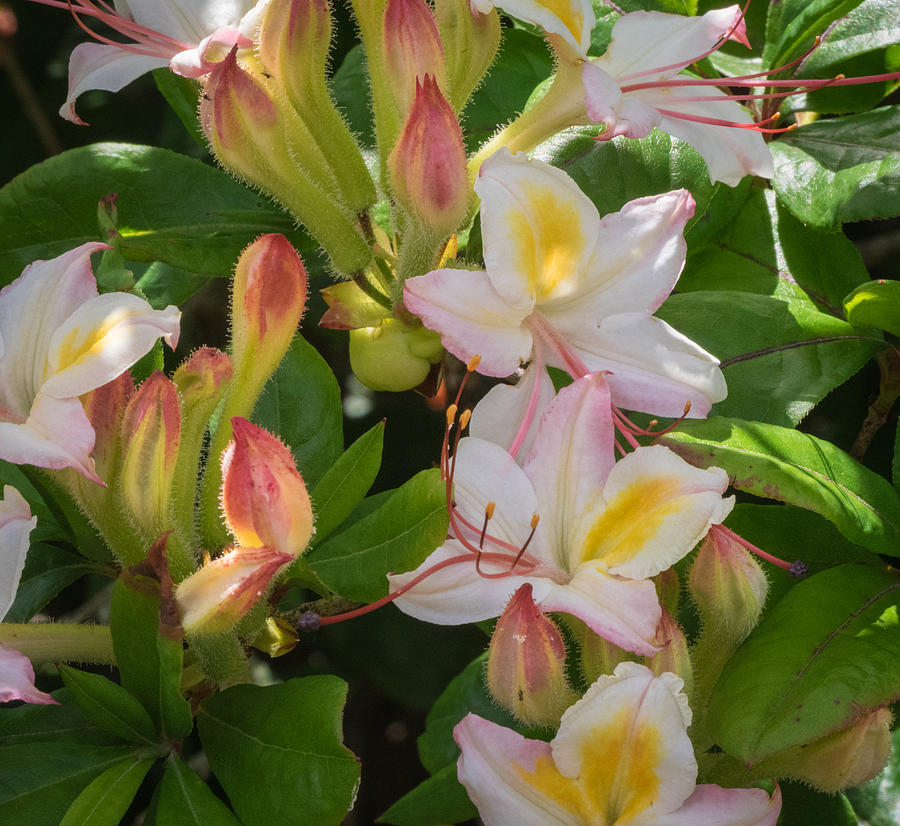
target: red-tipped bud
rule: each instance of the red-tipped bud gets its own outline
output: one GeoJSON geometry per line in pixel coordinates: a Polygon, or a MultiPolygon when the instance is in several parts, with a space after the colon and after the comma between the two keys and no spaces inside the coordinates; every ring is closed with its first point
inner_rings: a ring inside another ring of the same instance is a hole
{"type": "Polygon", "coordinates": [[[305,483],[297,470],[291,452],[274,436],[244,419],[236,417],[231,420],[234,438],[222,456],[222,504],[227,524],[239,545],[249,547],[269,546],[294,558],[304,551],[313,533],[313,514],[305,483]]]}
{"type": "Polygon", "coordinates": [[[383,20],[384,55],[387,68],[394,81],[394,93],[396,102],[402,118],[408,112],[416,94],[417,84],[428,75],[435,79],[438,86],[444,87],[444,61],[443,48],[433,14],[425,0],[387,0],[383,20]]]}
{"type": "Polygon", "coordinates": [[[666,608],[663,608],[656,635],[658,644],[663,646],[662,650],[652,657],[645,658],[645,664],[658,676],[665,672],[672,672],[683,679],[685,686],[684,690],[686,696],[690,697],[693,679],[693,669],[686,638],[682,629],[666,608]]]}
{"type": "Polygon", "coordinates": [[[119,458],[119,435],[122,413],[134,390],[133,380],[127,370],[117,378],[83,396],[81,400],[86,414],[95,432],[95,444],[91,455],[94,460],[97,475],[107,482],[111,481],[114,472],[118,470],[119,458]]]}
{"type": "Polygon", "coordinates": [[[181,395],[184,410],[189,411],[198,406],[206,408],[215,406],[221,398],[233,374],[233,366],[231,358],[219,350],[209,347],[201,347],[190,355],[176,370],[172,378],[181,395]]]}
{"type": "Polygon", "coordinates": [[[562,636],[551,620],[543,614],[532,598],[532,585],[524,584],[516,591],[497,623],[490,643],[487,670],[487,683],[492,696],[519,720],[529,725],[556,726],[564,710],[577,698],[568,682],[565,671],[566,651],[562,636]]]}
{"type": "Polygon", "coordinates": [[[268,547],[256,548],[237,548],[210,562],[176,586],[175,595],[183,627],[188,637],[226,632],[246,615],[265,592],[278,569],[292,560],[291,556],[268,547]]]}
{"type": "Polygon", "coordinates": [[[415,99],[399,138],[388,159],[392,190],[396,199],[408,213],[438,236],[444,237],[455,231],[466,217],[470,193],[465,151],[459,122],[432,76],[428,75],[421,81],[416,81],[415,99]]]}
{"type": "Polygon", "coordinates": [[[172,488],[181,435],[181,419],[177,388],[161,371],[155,371],[137,390],[126,407],[122,422],[121,435],[124,457],[120,480],[123,497],[139,526],[150,534],[156,534],[167,526],[172,488]]]}
{"type": "Polygon", "coordinates": [[[350,363],[354,373],[361,383],[373,390],[381,390],[398,392],[416,387],[426,379],[433,365],[439,362],[443,356],[444,351],[438,334],[422,326],[412,327],[395,318],[385,318],[379,325],[351,330],[349,346],[350,363]]]}
{"type": "Polygon", "coordinates": [[[258,33],[258,53],[267,71],[278,85],[283,88],[296,108],[301,108],[309,90],[325,83],[326,70],[332,30],[331,10],[327,0],[269,0],[258,33]]]}

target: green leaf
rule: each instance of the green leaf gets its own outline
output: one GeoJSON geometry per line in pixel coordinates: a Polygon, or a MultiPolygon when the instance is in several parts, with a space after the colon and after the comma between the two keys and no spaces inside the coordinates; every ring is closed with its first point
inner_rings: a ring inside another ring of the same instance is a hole
{"type": "Polygon", "coordinates": [[[356,758],[342,743],[342,713],[347,687],[343,681],[333,676],[315,676],[267,686],[241,685],[234,686],[206,700],[198,713],[199,732],[212,769],[225,790],[240,820],[247,826],[270,826],[274,824],[302,822],[311,826],[340,823],[352,805],[359,779],[359,765],[356,758]]]}
{"type": "Polygon", "coordinates": [[[171,753],[167,761],[165,771],[160,785],[156,813],[156,826],[240,826],[240,823],[223,802],[216,797],[207,785],[183,761],[177,754],[171,753]]]}
{"type": "Polygon", "coordinates": [[[58,826],[67,809],[87,783],[131,754],[129,749],[121,747],[105,747],[80,743],[35,742],[0,747],[0,822],[33,826],[58,826]]]}
{"type": "Polygon", "coordinates": [[[207,147],[207,141],[200,126],[198,114],[199,99],[201,91],[200,83],[196,79],[183,77],[165,67],[152,72],[154,81],[158,89],[199,147],[206,151],[207,147]]]}
{"type": "Polygon", "coordinates": [[[179,306],[196,293],[207,283],[208,277],[172,267],[162,262],[151,263],[137,281],[136,286],[146,297],[149,303],[156,309],[162,309],[171,304],[179,306]]]}
{"type": "Polygon", "coordinates": [[[696,203],[696,217],[704,213],[715,191],[704,161],[692,147],[655,129],[648,137],[638,140],[620,138],[599,142],[586,135],[575,137],[563,143],[550,154],[550,161],[570,175],[597,207],[601,215],[617,211],[629,201],[644,196],[661,194],[679,188],[689,189],[696,203]]]}
{"type": "Polygon", "coordinates": [[[457,767],[455,763],[451,763],[420,784],[395,803],[383,814],[378,818],[378,822],[393,824],[397,826],[435,826],[439,824],[458,823],[471,820],[477,817],[477,810],[457,777],[457,767]]]}
{"type": "Polygon", "coordinates": [[[340,456],[343,450],[342,411],[340,389],[331,369],[316,349],[301,336],[297,336],[281,365],[267,385],[254,411],[253,422],[276,434],[290,447],[307,486],[313,488],[340,456]]]}
{"type": "Polygon", "coordinates": [[[180,688],[183,665],[182,641],[162,635],[159,631],[160,600],[156,583],[145,577],[133,577],[135,587],[131,587],[121,578],[114,584],[111,607],[110,622],[114,650],[123,688],[139,700],[150,715],[157,730],[169,739],[178,740],[188,735],[193,727],[193,717],[189,703],[182,696],[180,688]]]}
{"type": "Polygon", "coordinates": [[[685,268],[677,284],[678,292],[702,290],[732,290],[763,294],[794,302],[807,295],[822,309],[836,316],[841,316],[843,299],[851,290],[870,279],[856,246],[842,232],[821,230],[803,226],[786,208],[779,204],[771,190],[755,190],[746,197],[738,213],[730,215],[718,205],[724,193],[737,191],[722,186],[711,203],[711,211],[725,212],[725,223],[706,213],[687,236],[689,253],[685,268]]]}
{"type": "Polygon", "coordinates": [[[334,101],[343,114],[351,130],[356,136],[362,146],[371,148],[376,145],[370,101],[370,95],[365,60],[365,54],[362,44],[356,44],[347,54],[331,80],[330,88],[334,101]]]}
{"type": "Polygon", "coordinates": [[[67,742],[78,743],[87,746],[121,745],[120,741],[101,728],[95,726],[86,718],[69,690],[63,687],[51,693],[59,705],[44,705],[22,704],[14,708],[5,707],[0,714],[0,747],[28,743],[67,742]]]}
{"type": "Polygon", "coordinates": [[[843,222],[893,217],[900,214],[900,106],[887,106],[869,112],[820,121],[801,127],[770,144],[775,168],[774,187],[780,199],[801,222],[817,227],[837,227],[843,222]]]}
{"type": "Polygon", "coordinates": [[[783,1],[770,3],[766,29],[766,43],[763,53],[764,66],[768,68],[776,68],[801,55],[812,46],[816,36],[822,34],[830,24],[860,5],[861,0],[781,0],[783,1]]]}
{"type": "Polygon", "coordinates": [[[312,492],[311,496],[316,517],[316,530],[314,541],[317,545],[347,519],[357,505],[365,496],[375,479],[381,465],[385,421],[381,421],[354,442],[325,474],[312,492]]]}
{"type": "Polygon", "coordinates": [[[14,602],[4,618],[6,622],[22,623],[28,621],[66,587],[89,573],[105,573],[107,569],[69,552],[45,543],[33,542],[30,546],[14,602]]]}
{"type": "Polygon", "coordinates": [[[128,809],[145,776],[155,761],[153,758],[145,759],[131,757],[122,761],[106,770],[86,787],[71,805],[60,822],[60,826],[117,826],[128,809]]]}
{"type": "Polygon", "coordinates": [[[152,720],[140,702],[120,686],[103,676],[82,671],[66,665],[60,665],[59,670],[64,683],[80,706],[88,720],[125,741],[153,745],[158,741],[152,720]]]}
{"type": "Polygon", "coordinates": [[[691,463],[701,467],[719,466],[727,471],[735,488],[759,496],[789,503],[814,511],[830,520],[848,540],[877,552],[895,555],[900,544],[900,499],[891,485],[883,478],[858,463],[834,445],[805,433],[772,425],[725,418],[712,418],[705,421],[687,421],[659,440],[691,463]]]}
{"type": "Polygon", "coordinates": [[[844,307],[848,320],[857,325],[876,327],[900,337],[900,281],[878,280],[861,285],[847,296],[844,302],[844,307]]]}
{"type": "Polygon", "coordinates": [[[752,764],[777,751],[812,741],[853,721],[858,715],[896,700],[900,678],[900,578],[896,573],[868,566],[842,565],[825,571],[795,585],[764,619],[726,665],[710,699],[707,722],[716,743],[728,753],[752,764]]]}
{"type": "Polygon", "coordinates": [[[498,125],[506,122],[522,111],[535,87],[551,75],[553,66],[551,54],[542,38],[521,29],[507,28],[503,30],[499,54],[481,85],[472,95],[462,115],[462,123],[467,150],[474,150],[488,139],[497,131],[498,125]]]}
{"type": "MultiPolygon", "coordinates": [[[[782,826],[858,826],[853,808],[845,795],[835,795],[818,792],[805,785],[799,783],[781,782],[781,787],[783,803],[778,823],[782,826]]],[[[868,826],[882,826],[873,823],[868,826]]]]}
{"type": "Polygon", "coordinates": [[[413,570],[446,539],[448,524],[444,486],[437,469],[428,469],[419,473],[398,489],[383,506],[316,547],[307,557],[308,564],[332,591],[353,600],[370,602],[386,595],[388,590],[387,573],[413,570]]]}
{"type": "Polygon", "coordinates": [[[788,302],[772,297],[744,292],[723,292],[702,291],[674,295],[656,312],[659,317],[718,357],[728,385],[728,397],[714,406],[714,415],[735,415],[779,425],[794,426],[831,390],[842,384],[861,368],[884,343],[879,337],[865,334],[847,323],[817,310],[807,301],[788,302]]]}
{"type": "Polygon", "coordinates": [[[69,150],[25,171],[0,190],[0,285],[10,282],[31,261],[55,256],[87,241],[101,240],[97,219],[97,201],[115,192],[119,234],[113,242],[123,257],[135,261],[159,261],[209,278],[230,276],[240,251],[261,232],[283,232],[298,248],[311,246],[305,235],[295,230],[292,219],[218,169],[168,150],[140,145],[105,143],[69,150]]]}

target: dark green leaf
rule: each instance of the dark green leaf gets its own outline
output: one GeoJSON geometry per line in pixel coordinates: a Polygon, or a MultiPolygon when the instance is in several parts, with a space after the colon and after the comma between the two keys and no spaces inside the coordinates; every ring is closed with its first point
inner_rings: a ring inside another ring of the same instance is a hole
{"type": "Polygon", "coordinates": [[[157,730],[167,738],[177,740],[189,734],[193,726],[193,717],[189,703],[183,698],[180,688],[183,664],[182,641],[159,634],[160,597],[154,582],[144,577],[134,577],[134,584],[142,590],[128,586],[121,578],[113,587],[110,621],[114,649],[123,687],[141,702],[150,715],[157,730]]]}
{"type": "Polygon", "coordinates": [[[439,824],[460,823],[477,817],[477,811],[457,777],[457,767],[455,763],[451,763],[423,782],[395,803],[383,814],[378,818],[378,822],[393,824],[397,826],[435,826],[439,824]]]}
{"type": "Polygon", "coordinates": [[[33,826],[58,826],[67,809],[87,783],[131,754],[128,748],[94,746],[77,743],[37,742],[0,747],[0,822],[33,826]]]}
{"type": "Polygon", "coordinates": [[[771,68],[778,67],[799,56],[812,46],[816,36],[822,34],[829,25],[859,5],[862,0],[783,0],[770,3],[766,31],[766,43],[763,53],[764,66],[771,68]]]}
{"type": "Polygon", "coordinates": [[[436,468],[420,472],[397,490],[383,506],[315,548],[307,557],[308,564],[331,590],[350,599],[368,602],[384,596],[388,590],[387,573],[413,570],[446,538],[448,523],[444,485],[436,468]]]}
{"type": "Polygon", "coordinates": [[[701,291],[672,296],[656,314],[719,358],[728,386],[728,397],[712,408],[715,415],[735,415],[779,425],[794,426],[830,391],[843,383],[865,364],[884,344],[878,337],[869,335],[830,315],[819,312],[806,300],[790,303],[772,297],[744,292],[721,292],[701,291]]]}
{"type": "Polygon", "coordinates": [[[206,277],[229,277],[241,250],[261,232],[283,232],[297,247],[309,246],[306,236],[295,231],[292,219],[218,169],[162,148],[110,143],[71,149],[25,171],[0,190],[0,284],[18,277],[25,265],[38,258],[50,258],[87,241],[101,240],[97,219],[97,201],[115,192],[119,235],[113,242],[125,258],[135,261],[159,261],[206,277]]]}
{"type": "Polygon", "coordinates": [[[830,520],[849,541],[880,553],[895,554],[900,546],[900,499],[891,485],[882,477],[867,469],[830,443],[791,429],[735,419],[713,418],[706,421],[689,421],[659,440],[699,467],[719,466],[727,470],[735,488],[763,497],[785,502],[815,511],[830,520]]]}
{"type": "Polygon", "coordinates": [[[770,145],[775,166],[774,188],[785,205],[803,222],[818,227],[837,227],[843,222],[893,217],[900,213],[900,106],[887,106],[869,112],[816,122],[795,130],[770,145]]]}
{"type": "Polygon", "coordinates": [[[312,492],[311,496],[316,517],[316,533],[314,539],[316,545],[323,540],[348,517],[368,491],[375,479],[381,464],[384,432],[384,421],[377,424],[354,442],[325,474],[312,492]]]}
{"type": "Polygon", "coordinates": [[[176,268],[162,262],[154,262],[148,266],[143,274],[138,280],[136,285],[155,309],[162,309],[171,304],[180,305],[200,290],[208,281],[207,277],[176,268]]]}
{"type": "Polygon", "coordinates": [[[198,112],[199,98],[201,90],[200,85],[197,80],[178,75],[166,68],[153,70],[153,77],[158,89],[185,127],[188,132],[200,147],[206,150],[207,142],[199,123],[198,112]]]}
{"type": "Polygon", "coordinates": [[[351,130],[364,147],[375,147],[375,140],[373,120],[369,101],[370,97],[364,50],[362,44],[356,44],[347,54],[331,80],[330,87],[333,98],[338,107],[343,113],[351,130]]]}
{"type": "Polygon", "coordinates": [[[89,722],[67,688],[61,688],[51,693],[59,705],[43,705],[23,704],[14,708],[4,708],[0,714],[0,746],[30,743],[62,742],[78,743],[88,746],[121,745],[119,739],[89,722]]]}
{"type": "Polygon", "coordinates": [[[359,776],[359,766],[355,757],[342,743],[342,712],[346,694],[346,684],[335,676],[316,676],[268,686],[237,685],[206,700],[197,715],[200,736],[214,773],[221,783],[241,821],[248,826],[272,826],[276,824],[302,822],[311,826],[340,823],[353,803],[359,776]]]}
{"type": "Polygon", "coordinates": [[[107,570],[96,564],[88,562],[82,557],[48,544],[32,542],[30,546],[14,602],[5,616],[7,622],[27,622],[63,589],[86,574],[102,572],[107,570]]]}
{"type": "Polygon", "coordinates": [[[281,365],[267,385],[254,411],[253,422],[276,434],[291,448],[307,486],[313,488],[343,452],[342,414],[340,389],[331,369],[314,347],[301,337],[297,336],[281,365]]]}
{"type": "Polygon", "coordinates": [[[154,762],[154,758],[144,759],[131,757],[118,763],[105,771],[91,782],[79,795],[66,812],[59,826],[117,826],[128,809],[143,779],[154,762]]]}
{"type": "Polygon", "coordinates": [[[829,569],[795,585],[769,613],[728,662],[710,700],[707,722],[717,744],[730,754],[752,764],[782,749],[810,742],[852,721],[860,714],[896,700],[900,683],[900,578],[890,571],[862,565],[845,565],[829,569]]]}
{"type": "Polygon", "coordinates": [[[568,173],[598,208],[601,215],[619,210],[629,201],[639,197],[660,194],[683,187],[690,191],[696,203],[695,215],[700,216],[704,213],[715,190],[712,184],[704,161],[692,147],[655,129],[648,137],[638,140],[618,138],[608,141],[597,142],[586,136],[572,137],[550,155],[551,162],[568,173]]]}
{"type": "Polygon", "coordinates": [[[615,4],[624,11],[629,12],[644,10],[651,11],[659,11],[687,15],[694,15],[697,11],[697,0],[620,0],[615,4]]]}
{"type": "Polygon", "coordinates": [[[859,326],[872,326],[889,332],[900,337],[900,281],[878,280],[861,285],[847,296],[844,302],[844,307],[848,320],[859,326]]]}
{"type": "MultiPolygon", "coordinates": [[[[858,822],[850,803],[844,795],[834,795],[818,792],[800,783],[782,782],[781,787],[783,803],[779,821],[780,826],[844,826],[857,826],[858,822]]],[[[869,826],[880,826],[873,823],[869,826]]]]}
{"type": "Polygon", "coordinates": [[[223,802],[216,797],[207,785],[173,752],[167,760],[165,771],[159,789],[156,814],[156,826],[240,826],[240,823],[223,802]]]}
{"type": "Polygon", "coordinates": [[[64,683],[80,706],[86,718],[99,727],[105,729],[126,742],[153,744],[158,740],[152,721],[141,703],[123,688],[102,675],[85,672],[66,665],[60,665],[59,669],[64,683]]]}
{"type": "MultiPolygon", "coordinates": [[[[706,227],[709,213],[698,222],[687,236],[689,253],[685,268],[677,284],[678,292],[701,290],[732,290],[765,294],[796,303],[805,293],[825,311],[841,317],[843,299],[853,288],[868,281],[869,277],[858,250],[841,231],[828,231],[805,227],[786,209],[777,202],[772,190],[753,190],[734,217],[725,215],[726,222],[711,220],[712,226],[706,227]],[[698,237],[701,227],[705,228],[705,241],[698,237]]],[[[740,191],[721,186],[711,204],[712,212],[724,193],[740,191]]]]}

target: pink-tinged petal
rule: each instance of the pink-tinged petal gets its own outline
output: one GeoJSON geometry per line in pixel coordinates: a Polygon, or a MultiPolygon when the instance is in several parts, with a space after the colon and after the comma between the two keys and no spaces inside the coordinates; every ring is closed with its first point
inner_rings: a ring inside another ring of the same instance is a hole
{"type": "Polygon", "coordinates": [[[728,483],[728,475],[720,468],[700,469],[689,464],[667,448],[657,445],[637,449],[616,463],[602,492],[608,506],[589,524],[585,520],[583,538],[570,546],[573,560],[597,560],[611,573],[635,579],[650,577],[668,568],[688,553],[706,534],[711,526],[724,520],[733,507],[733,497],[722,498],[728,483]]]}
{"type": "Polygon", "coordinates": [[[16,650],[0,646],[0,702],[19,700],[35,704],[58,704],[51,696],[37,689],[34,685],[34,672],[30,660],[16,650]]]}
{"type": "Polygon", "coordinates": [[[470,436],[490,441],[508,451],[518,438],[519,447],[515,455],[520,464],[527,457],[536,436],[542,413],[556,394],[547,370],[537,368],[533,362],[515,385],[499,384],[492,388],[474,407],[469,429],[470,436]],[[531,424],[524,434],[517,434],[527,419],[531,424]]]}
{"type": "Polygon", "coordinates": [[[544,824],[548,826],[578,826],[582,821],[564,805],[541,793],[530,780],[537,771],[552,782],[555,774],[559,785],[565,785],[553,766],[550,745],[542,741],[525,739],[522,735],[470,713],[454,729],[454,738],[461,751],[458,766],[458,777],[478,809],[480,817],[487,826],[506,826],[510,824],[544,824]]]}
{"type": "Polygon", "coordinates": [[[596,21],[592,5],[588,0],[509,0],[471,0],[472,9],[485,14],[495,7],[520,20],[537,26],[547,33],[561,36],[578,55],[585,56],[590,45],[590,33],[596,21]]]}
{"type": "Polygon", "coordinates": [[[3,488],[3,499],[0,499],[0,620],[4,617],[14,600],[30,543],[30,534],[36,525],[37,517],[32,516],[29,505],[16,488],[6,484],[3,488]]]}
{"type": "Polygon", "coordinates": [[[225,58],[233,47],[248,48],[252,46],[252,41],[248,40],[238,29],[230,28],[222,28],[202,39],[196,47],[184,50],[174,55],[169,62],[169,68],[176,74],[190,78],[198,78],[212,71],[216,64],[225,58]]]}
{"type": "Polygon", "coordinates": [[[660,124],[662,116],[657,110],[631,95],[624,95],[618,82],[596,61],[588,61],[583,65],[582,74],[587,115],[595,123],[604,124],[605,129],[598,138],[605,140],[620,136],[637,139],[646,137],[652,129],[660,124]]]}
{"type": "Polygon", "coordinates": [[[525,361],[531,357],[533,343],[530,332],[521,325],[529,310],[514,309],[493,287],[486,273],[459,269],[444,269],[408,279],[404,285],[404,303],[409,310],[419,316],[428,328],[440,333],[443,347],[466,363],[476,354],[481,356],[478,373],[499,377],[510,375],[525,361]]]}
{"type": "Polygon", "coordinates": [[[617,666],[612,676],[601,676],[580,700],[564,713],[558,733],[551,744],[553,759],[562,776],[576,779],[579,785],[590,790],[597,811],[606,817],[589,822],[619,823],[651,823],[654,815],[667,814],[679,808],[694,789],[697,766],[686,730],[691,718],[681,679],[670,673],[655,677],[647,667],[624,661],[617,666]]]}
{"type": "MultiPolygon", "coordinates": [[[[616,21],[608,51],[597,61],[610,75],[620,80],[631,73],[644,72],[659,67],[692,62],[708,51],[727,33],[731,32],[730,38],[749,46],[740,8],[736,5],[727,8],[714,10],[699,17],[640,11],[624,15],[616,21]]],[[[668,76],[677,73],[680,68],[664,73],[668,76]]]]}
{"type": "Polygon", "coordinates": [[[116,378],[149,351],[158,338],[162,338],[173,348],[178,342],[180,312],[173,304],[163,310],[153,310],[147,302],[135,295],[123,293],[107,293],[82,304],[53,334],[47,355],[47,380],[41,389],[43,393],[59,398],[77,397],[116,378]]]}
{"type": "Polygon", "coordinates": [[[695,204],[689,192],[683,189],[630,201],[620,211],[604,216],[600,222],[593,255],[577,294],[568,299],[546,302],[539,311],[561,330],[556,318],[568,329],[578,328],[594,329],[601,318],[627,312],[653,313],[659,308],[672,291],[684,266],[686,250],[683,234],[686,223],[693,216],[695,204]]]}
{"type": "Polygon", "coordinates": [[[45,354],[56,331],[77,307],[97,296],[97,288],[89,258],[93,253],[109,248],[103,243],[89,242],[53,259],[36,261],[25,268],[21,276],[0,290],[0,404],[23,420],[27,418],[32,402],[45,380],[45,354]]]}
{"type": "Polygon", "coordinates": [[[726,789],[713,785],[699,785],[677,812],[660,816],[649,822],[656,826],[720,826],[724,824],[731,826],[776,826],[782,803],[780,788],[776,787],[771,797],[763,789],[726,789]]]}
{"type": "Polygon", "coordinates": [[[683,414],[686,401],[691,403],[689,418],[703,418],[714,404],[727,396],[727,388],[716,358],[661,320],[638,313],[623,313],[601,319],[595,330],[588,330],[581,323],[569,327],[568,320],[556,315],[553,324],[576,349],[584,362],[593,371],[607,370],[613,401],[618,407],[670,417],[677,417],[683,414]]]}
{"type": "Polygon", "coordinates": [[[118,91],[140,76],[148,72],[168,65],[168,58],[134,54],[118,47],[96,43],[82,43],[75,47],[70,57],[68,76],[69,80],[67,99],[58,112],[62,118],[80,125],[87,125],[75,111],[75,100],[85,91],[94,90],[118,91]]]}
{"type": "Polygon", "coordinates": [[[0,421],[0,458],[16,464],[29,464],[52,469],[71,467],[93,481],[103,484],[103,480],[96,474],[93,460],[90,455],[95,443],[95,433],[78,398],[59,400],[39,393],[33,404],[27,422],[21,423],[0,421]]]}
{"type": "Polygon", "coordinates": [[[540,515],[556,564],[568,569],[570,545],[579,538],[578,526],[584,514],[603,506],[603,486],[615,462],[614,451],[615,433],[611,413],[609,388],[602,374],[591,374],[562,389],[543,414],[537,437],[523,467],[535,490],[540,515]]]}
{"type": "Polygon", "coordinates": [[[485,241],[484,260],[491,283],[506,302],[528,313],[535,303],[558,300],[578,293],[593,251],[600,220],[595,206],[563,171],[544,163],[530,160],[522,153],[512,155],[505,147],[483,162],[474,189],[481,200],[481,226],[485,241]]]}
{"type": "Polygon", "coordinates": [[[223,27],[236,27],[241,23],[242,17],[249,14],[256,4],[256,0],[128,0],[127,5],[135,21],[144,26],[171,37],[190,43],[196,43],[211,33],[223,27]]]}
{"type": "Polygon", "coordinates": [[[600,636],[624,649],[646,656],[651,656],[661,650],[655,637],[661,614],[661,610],[654,585],[648,580],[631,580],[609,575],[594,561],[579,565],[572,580],[564,585],[552,584],[545,596],[534,598],[545,612],[563,612],[578,617],[600,636]]]}

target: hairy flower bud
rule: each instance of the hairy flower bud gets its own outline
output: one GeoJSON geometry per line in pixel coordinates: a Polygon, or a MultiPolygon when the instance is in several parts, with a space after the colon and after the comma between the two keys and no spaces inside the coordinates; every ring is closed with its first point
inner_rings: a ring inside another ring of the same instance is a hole
{"type": "Polygon", "coordinates": [[[657,677],[666,672],[674,673],[684,681],[684,694],[690,698],[693,678],[693,669],[686,638],[682,629],[666,608],[663,608],[661,617],[657,632],[657,637],[660,644],[664,646],[661,651],[652,657],[645,658],[645,663],[657,677]]]}
{"type": "Polygon", "coordinates": [[[253,548],[239,547],[213,560],[177,585],[175,595],[183,628],[188,636],[208,635],[227,631],[246,615],[266,590],[278,569],[292,560],[292,556],[269,547],[253,548]]]}
{"type": "Polygon", "coordinates": [[[156,371],[142,383],[129,402],[123,417],[121,435],[124,456],[120,479],[121,488],[124,500],[141,529],[150,535],[156,535],[167,526],[171,500],[172,486],[180,442],[180,411],[176,386],[161,372],[156,371]]]}
{"type": "Polygon", "coordinates": [[[295,558],[305,550],[313,531],[313,514],[305,483],[296,468],[292,454],[275,436],[241,418],[236,417],[231,420],[234,438],[222,456],[222,504],[227,524],[239,545],[249,547],[270,546],[295,558]]]}
{"type": "Polygon", "coordinates": [[[130,372],[126,371],[118,377],[83,396],[81,400],[86,414],[96,435],[92,456],[98,476],[108,483],[112,481],[113,475],[119,468],[119,446],[120,424],[123,411],[134,390],[134,385],[130,372]]]}
{"type": "Polygon", "coordinates": [[[398,392],[416,387],[426,379],[433,365],[441,361],[444,351],[440,341],[440,336],[424,327],[412,327],[395,318],[385,318],[379,325],[351,330],[349,348],[350,362],[354,373],[361,383],[373,390],[382,390],[398,392]]]}
{"type": "Polygon", "coordinates": [[[399,138],[388,159],[391,183],[395,198],[409,214],[438,237],[445,237],[457,229],[466,216],[470,193],[465,151],[459,122],[432,76],[427,74],[421,82],[417,80],[414,101],[399,138]]]}
{"type": "Polygon", "coordinates": [[[496,56],[501,41],[501,26],[498,12],[494,8],[484,15],[472,9],[469,0],[434,0],[434,15],[444,48],[446,75],[445,91],[455,111],[461,111],[472,92],[480,83],[496,56]]]}
{"type": "Polygon", "coordinates": [[[424,0],[387,0],[383,21],[384,56],[387,68],[394,80],[394,94],[401,118],[405,117],[414,101],[418,84],[429,74],[442,89],[444,82],[444,57],[442,44],[432,11],[424,0]]]}
{"type": "Polygon", "coordinates": [[[565,671],[566,651],[562,636],[552,621],[544,615],[534,601],[531,584],[524,584],[515,592],[497,623],[490,643],[487,670],[487,683],[492,696],[519,720],[530,725],[555,726],[566,708],[577,698],[568,682],[565,671]]]}

